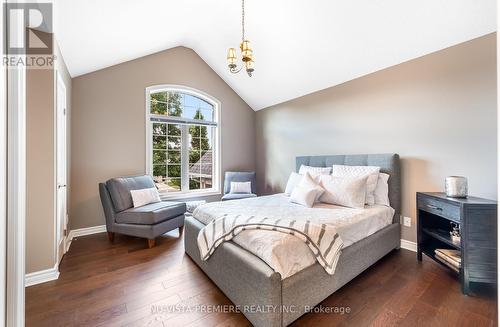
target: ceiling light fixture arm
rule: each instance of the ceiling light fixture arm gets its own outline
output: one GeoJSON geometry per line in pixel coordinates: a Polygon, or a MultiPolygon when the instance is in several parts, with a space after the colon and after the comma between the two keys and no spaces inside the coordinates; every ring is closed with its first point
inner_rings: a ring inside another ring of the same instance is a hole
{"type": "Polygon", "coordinates": [[[229,65],[229,68],[230,72],[235,74],[240,72],[241,71],[243,67],[242,66],[238,68],[237,65],[233,64],[234,65],[229,65]]]}

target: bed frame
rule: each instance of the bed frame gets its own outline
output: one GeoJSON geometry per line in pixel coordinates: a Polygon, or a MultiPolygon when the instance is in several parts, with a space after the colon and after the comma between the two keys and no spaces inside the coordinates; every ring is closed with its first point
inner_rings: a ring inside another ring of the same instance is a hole
{"type": "Polygon", "coordinates": [[[394,249],[400,247],[400,227],[399,220],[401,209],[400,174],[399,154],[372,154],[362,155],[303,156],[295,158],[297,172],[301,164],[305,165],[326,167],[334,164],[376,166],[381,167],[381,172],[389,174],[389,199],[395,213],[392,224],[377,232],[343,249],[334,275],[328,275],[322,267],[317,263],[283,280],[280,275],[273,270],[261,259],[232,242],[223,243],[206,262],[201,260],[197,244],[197,235],[204,225],[193,217],[186,217],[185,226],[185,251],[194,261],[255,326],[286,326],[293,322],[380,259],[394,249]]]}

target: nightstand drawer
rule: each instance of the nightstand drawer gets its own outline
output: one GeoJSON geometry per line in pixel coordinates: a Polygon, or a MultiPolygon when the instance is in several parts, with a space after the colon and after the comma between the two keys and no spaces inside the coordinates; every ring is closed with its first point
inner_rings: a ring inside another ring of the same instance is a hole
{"type": "Polygon", "coordinates": [[[418,209],[437,215],[459,222],[460,222],[460,207],[451,204],[447,202],[425,197],[421,197],[418,202],[418,209]]]}

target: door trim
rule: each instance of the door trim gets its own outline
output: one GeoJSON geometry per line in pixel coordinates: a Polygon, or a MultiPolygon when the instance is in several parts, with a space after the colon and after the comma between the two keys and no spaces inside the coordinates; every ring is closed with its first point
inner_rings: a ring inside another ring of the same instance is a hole
{"type": "MultiPolygon", "coordinates": [[[[17,68],[7,70],[7,182],[7,236],[7,250],[6,321],[6,326],[24,326],[25,314],[24,294],[25,260],[26,180],[26,73],[24,65],[17,68]]],[[[20,34],[24,31],[16,31],[20,34]]]]}
{"type": "MultiPolygon", "coordinates": [[[[60,240],[57,239],[58,231],[58,200],[59,196],[58,187],[58,172],[59,168],[58,161],[58,135],[59,131],[58,120],[58,88],[60,84],[63,88],[65,94],[64,99],[65,103],[64,107],[67,112],[67,87],[58,69],[54,69],[55,80],[54,87],[55,108],[54,115],[54,192],[54,232],[55,266],[57,267],[66,251],[66,239],[68,235],[63,233],[63,234],[60,240]],[[60,254],[60,249],[62,249],[63,254],[60,254]]],[[[64,229],[67,230],[67,223],[66,218],[67,214],[67,207],[63,219],[64,229]]],[[[68,184],[67,179],[67,142],[66,145],[66,185],[68,184]]],[[[67,116],[64,115],[66,122],[66,143],[67,141],[67,116]]],[[[67,193],[66,194],[66,203],[67,201],[67,193]]],[[[66,192],[68,192],[67,187],[66,192]]]]}
{"type": "MultiPolygon", "coordinates": [[[[6,260],[7,252],[6,248],[7,236],[6,232],[7,226],[7,155],[7,70],[3,64],[0,68],[0,136],[0,188],[1,192],[0,197],[0,279],[0,325],[6,325],[6,304],[7,300],[6,291],[6,260]]],[[[0,26],[2,26],[2,30],[6,30],[6,24],[3,13],[0,17],[0,26]]],[[[3,31],[0,35],[0,40],[1,44],[5,44],[4,34],[3,31]]],[[[2,7],[6,1],[1,1],[2,7]]]]}

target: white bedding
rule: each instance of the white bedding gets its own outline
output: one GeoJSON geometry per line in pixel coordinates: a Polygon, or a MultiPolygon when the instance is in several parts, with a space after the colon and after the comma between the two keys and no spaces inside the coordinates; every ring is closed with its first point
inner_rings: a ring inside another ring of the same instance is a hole
{"type": "MultiPolygon", "coordinates": [[[[346,247],[362,239],[391,224],[395,209],[380,205],[367,206],[363,209],[353,209],[329,204],[317,203],[311,208],[304,207],[290,202],[288,197],[283,194],[276,194],[268,196],[238,200],[208,203],[197,208],[193,214],[196,219],[205,224],[225,214],[247,214],[263,216],[270,218],[281,218],[301,220],[309,219],[318,223],[330,224],[336,227],[338,233],[346,247]]],[[[315,263],[316,259],[306,244],[299,239],[291,235],[274,231],[256,230],[248,230],[242,232],[233,239],[234,242],[262,259],[284,279],[315,263]]]]}

